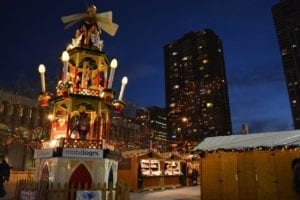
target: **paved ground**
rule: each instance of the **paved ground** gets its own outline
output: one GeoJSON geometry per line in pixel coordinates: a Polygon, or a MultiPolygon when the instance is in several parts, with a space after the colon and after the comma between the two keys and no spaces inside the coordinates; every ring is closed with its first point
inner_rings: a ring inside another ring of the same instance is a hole
{"type": "Polygon", "coordinates": [[[198,184],[197,186],[193,186],[178,188],[174,189],[158,190],[143,192],[130,193],[130,200],[154,200],[152,199],[161,200],[199,200],[200,198],[200,187],[198,184]]]}

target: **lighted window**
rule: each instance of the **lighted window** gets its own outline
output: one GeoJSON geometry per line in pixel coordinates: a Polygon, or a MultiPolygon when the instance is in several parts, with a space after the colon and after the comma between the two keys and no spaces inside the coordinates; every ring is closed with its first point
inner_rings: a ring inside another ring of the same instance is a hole
{"type": "Polygon", "coordinates": [[[204,70],[204,67],[202,66],[198,68],[200,69],[198,70],[204,70]]]}
{"type": "Polygon", "coordinates": [[[292,47],[295,48],[297,47],[296,44],[293,44],[292,47]]]}
{"type": "Polygon", "coordinates": [[[288,53],[287,49],[282,49],[281,52],[282,57],[283,56],[288,54],[288,53]]]}
{"type": "Polygon", "coordinates": [[[173,56],[178,55],[178,52],[172,52],[172,54],[173,56]]]}
{"type": "Polygon", "coordinates": [[[296,104],[296,100],[291,101],[295,104],[296,104]]]}
{"type": "Polygon", "coordinates": [[[208,102],[207,104],[206,102],[206,106],[209,108],[213,107],[213,103],[208,102]]]}
{"type": "Polygon", "coordinates": [[[175,103],[171,103],[170,106],[171,107],[175,107],[176,104],[175,103]]]}
{"type": "Polygon", "coordinates": [[[208,60],[207,59],[203,59],[202,61],[204,64],[208,63],[208,60]]]}
{"type": "Polygon", "coordinates": [[[179,85],[176,85],[172,88],[177,89],[179,88],[179,85]]]}
{"type": "Polygon", "coordinates": [[[32,116],[32,111],[33,113],[32,109],[30,109],[29,114],[29,118],[33,117],[32,116]]]}
{"type": "Polygon", "coordinates": [[[218,49],[218,52],[222,52],[222,50],[220,49],[218,49]]]}
{"type": "Polygon", "coordinates": [[[202,49],[203,48],[200,44],[200,46],[198,46],[198,49],[202,49]]]}
{"type": "Polygon", "coordinates": [[[188,57],[186,56],[182,58],[182,61],[184,61],[188,60],[188,57]]]}

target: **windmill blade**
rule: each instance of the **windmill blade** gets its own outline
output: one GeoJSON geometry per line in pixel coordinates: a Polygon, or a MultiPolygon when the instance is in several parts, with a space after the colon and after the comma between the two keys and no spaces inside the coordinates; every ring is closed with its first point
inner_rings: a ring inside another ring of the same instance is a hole
{"type": "Polygon", "coordinates": [[[99,21],[105,23],[112,23],[112,11],[106,11],[108,12],[104,12],[96,14],[96,18],[98,22],[99,21]]]}
{"type": "Polygon", "coordinates": [[[81,21],[81,19],[76,19],[78,20],[72,21],[66,24],[65,29],[67,29],[77,23],[81,21]]]}
{"type": "Polygon", "coordinates": [[[110,35],[113,36],[116,34],[118,28],[118,24],[112,23],[107,23],[109,24],[98,22],[97,23],[98,27],[103,30],[110,35]]]}
{"type": "Polygon", "coordinates": [[[86,13],[81,13],[77,14],[74,14],[66,16],[61,17],[62,22],[64,23],[68,23],[73,21],[78,20],[84,19],[87,15],[86,13]]]}

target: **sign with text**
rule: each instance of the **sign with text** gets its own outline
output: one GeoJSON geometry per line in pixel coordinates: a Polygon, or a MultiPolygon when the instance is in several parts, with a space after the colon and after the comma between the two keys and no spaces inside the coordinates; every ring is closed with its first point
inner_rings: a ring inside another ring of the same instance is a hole
{"type": "Polygon", "coordinates": [[[103,150],[99,149],[95,149],[77,148],[63,148],[62,156],[64,157],[87,158],[103,158],[103,150]]]}

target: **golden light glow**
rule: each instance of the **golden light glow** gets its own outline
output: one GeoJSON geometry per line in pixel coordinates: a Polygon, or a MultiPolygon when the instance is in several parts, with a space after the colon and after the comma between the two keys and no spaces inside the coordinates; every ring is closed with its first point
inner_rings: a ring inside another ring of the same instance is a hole
{"type": "Polygon", "coordinates": [[[53,114],[49,114],[47,117],[48,119],[52,121],[54,119],[54,115],[53,114]]]}
{"type": "Polygon", "coordinates": [[[209,102],[205,105],[209,108],[213,107],[213,103],[209,103],[209,102]]]}
{"type": "Polygon", "coordinates": [[[187,122],[189,120],[185,117],[183,117],[182,120],[182,122],[187,122]]]}

